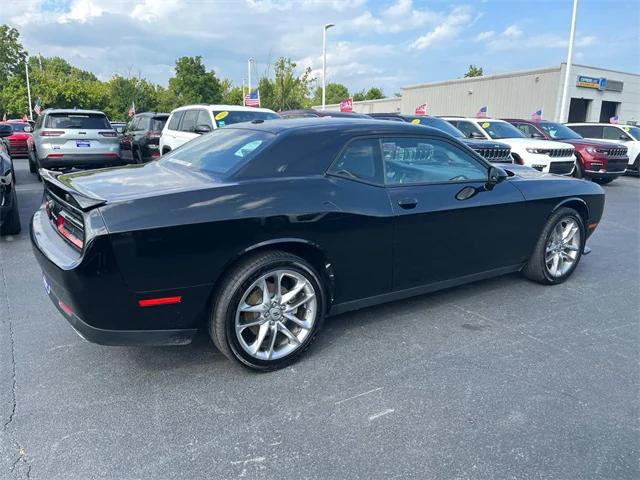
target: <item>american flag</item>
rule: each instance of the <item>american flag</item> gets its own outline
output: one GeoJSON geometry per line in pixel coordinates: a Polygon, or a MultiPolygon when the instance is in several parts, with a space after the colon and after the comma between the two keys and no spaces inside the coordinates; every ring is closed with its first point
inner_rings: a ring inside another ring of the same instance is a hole
{"type": "Polygon", "coordinates": [[[343,112],[352,112],[353,110],[353,100],[352,98],[348,98],[343,100],[340,102],[340,111],[343,112]]]}
{"type": "Polygon", "coordinates": [[[33,110],[36,115],[40,115],[42,109],[41,104],[41,99],[39,98],[37,98],[33,110]]]}
{"type": "Polygon", "coordinates": [[[609,122],[612,124],[617,124],[619,121],[619,119],[617,115],[610,117],[609,122]]]}
{"type": "Polygon", "coordinates": [[[132,105],[128,111],[128,115],[129,117],[133,117],[136,113],[135,104],[135,102],[132,102],[132,105]]]}
{"type": "Polygon", "coordinates": [[[538,110],[531,115],[531,119],[534,121],[538,121],[542,120],[543,112],[543,110],[541,109],[539,110],[538,110]]]}
{"type": "Polygon", "coordinates": [[[488,106],[485,105],[480,108],[477,114],[477,118],[487,118],[488,114],[488,106]]]}
{"type": "Polygon", "coordinates": [[[426,115],[427,105],[428,104],[424,103],[416,107],[415,111],[415,115],[426,115]]]}
{"type": "Polygon", "coordinates": [[[252,107],[260,107],[260,99],[259,92],[260,91],[256,90],[248,93],[244,98],[244,102],[245,106],[252,107]]]}

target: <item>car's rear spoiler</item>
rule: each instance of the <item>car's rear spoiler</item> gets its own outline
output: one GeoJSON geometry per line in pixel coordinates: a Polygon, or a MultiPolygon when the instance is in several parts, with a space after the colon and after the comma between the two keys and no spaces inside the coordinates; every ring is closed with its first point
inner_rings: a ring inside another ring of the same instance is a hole
{"type": "MultiPolygon", "coordinates": [[[[64,193],[65,197],[69,196],[74,200],[81,210],[86,211],[99,206],[105,204],[107,200],[93,196],[85,192],[78,191],[59,179],[63,172],[56,172],[40,168],[39,173],[43,181],[48,188],[52,186],[54,192],[64,193]]],[[[63,198],[69,203],[70,198],[63,198]]]]}

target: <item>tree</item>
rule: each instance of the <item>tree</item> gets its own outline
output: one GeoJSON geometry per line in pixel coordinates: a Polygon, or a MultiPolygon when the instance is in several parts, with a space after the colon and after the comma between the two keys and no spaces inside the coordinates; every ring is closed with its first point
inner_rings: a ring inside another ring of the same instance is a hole
{"type": "MultiPolygon", "coordinates": [[[[347,87],[342,84],[338,83],[328,83],[326,86],[326,104],[334,104],[339,103],[343,100],[349,97],[349,92],[347,87]]],[[[322,87],[320,86],[315,89],[314,94],[312,101],[312,105],[321,105],[322,101],[322,87]]]]}
{"type": "Polygon", "coordinates": [[[260,94],[262,106],[276,110],[284,110],[304,108],[310,106],[310,100],[309,96],[313,80],[310,68],[305,69],[301,75],[296,75],[295,71],[296,63],[285,57],[280,57],[274,66],[274,80],[267,77],[262,77],[259,82],[260,94]]]}
{"type": "Polygon", "coordinates": [[[169,89],[179,105],[198,103],[221,103],[223,95],[223,86],[221,82],[217,77],[214,71],[207,71],[200,56],[193,57],[181,57],[176,61],[175,72],[175,76],[169,80],[169,89]]]}
{"type": "Polygon", "coordinates": [[[4,84],[10,76],[22,71],[24,68],[24,62],[27,54],[19,40],[19,33],[15,28],[4,25],[0,25],[0,85],[4,84]]]}
{"type": "Polygon", "coordinates": [[[223,98],[222,102],[225,104],[234,105],[244,105],[244,93],[242,87],[238,86],[234,86],[232,81],[228,79],[222,80],[223,94],[223,98]]]}
{"type": "Polygon", "coordinates": [[[472,64],[473,65],[469,65],[469,67],[468,71],[464,74],[464,78],[475,77],[479,77],[483,76],[483,68],[472,64]]]}
{"type": "Polygon", "coordinates": [[[353,94],[353,100],[355,101],[372,100],[384,98],[384,93],[381,88],[373,87],[368,90],[369,91],[362,90],[353,94]]]}

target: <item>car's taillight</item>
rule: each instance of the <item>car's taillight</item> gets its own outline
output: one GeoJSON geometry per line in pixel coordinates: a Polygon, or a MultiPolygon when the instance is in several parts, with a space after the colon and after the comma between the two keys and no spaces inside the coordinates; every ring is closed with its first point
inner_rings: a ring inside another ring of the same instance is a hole
{"type": "Polygon", "coordinates": [[[64,131],[44,130],[40,132],[40,136],[47,137],[55,137],[64,135],[65,133],[64,131]]]}
{"type": "Polygon", "coordinates": [[[117,133],[114,131],[101,131],[97,133],[104,137],[117,137],[117,133]]]}
{"type": "Polygon", "coordinates": [[[82,227],[77,224],[76,221],[71,220],[64,212],[59,212],[57,219],[57,231],[68,241],[78,249],[82,250],[84,245],[83,232],[82,227]]]}
{"type": "Polygon", "coordinates": [[[160,138],[161,134],[161,132],[157,131],[149,131],[144,135],[148,138],[160,138]]]}
{"type": "Polygon", "coordinates": [[[63,154],[49,154],[48,153],[47,158],[61,158],[65,155],[63,154]]]}

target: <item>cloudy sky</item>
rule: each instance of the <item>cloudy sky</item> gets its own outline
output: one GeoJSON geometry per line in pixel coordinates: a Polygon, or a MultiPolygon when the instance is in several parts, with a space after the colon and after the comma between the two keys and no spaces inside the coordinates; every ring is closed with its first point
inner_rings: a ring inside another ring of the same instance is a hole
{"type": "MultiPolygon", "coordinates": [[[[471,63],[484,67],[485,74],[556,65],[565,60],[572,0],[470,0],[466,2],[430,0],[22,0],[0,0],[0,4],[12,3],[18,8],[0,8],[0,22],[20,29],[23,43],[30,53],[62,57],[106,80],[114,74],[143,76],[161,84],[166,84],[177,56],[202,55],[207,66],[222,76],[240,84],[246,76],[246,59],[253,56],[261,73],[279,56],[289,56],[302,67],[310,66],[320,77],[323,23],[335,23],[336,27],[329,31],[328,56],[328,80],[345,83],[352,91],[379,85],[389,96],[405,85],[461,77],[471,63]]],[[[640,4],[639,0],[581,0],[578,21],[575,62],[631,72],[640,72],[639,42],[640,4]]]]}

